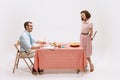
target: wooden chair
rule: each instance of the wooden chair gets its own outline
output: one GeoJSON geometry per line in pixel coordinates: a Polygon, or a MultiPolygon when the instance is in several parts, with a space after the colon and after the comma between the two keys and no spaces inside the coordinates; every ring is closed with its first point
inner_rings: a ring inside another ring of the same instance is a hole
{"type": "Polygon", "coordinates": [[[14,65],[13,69],[13,73],[15,73],[15,69],[18,68],[19,60],[22,59],[23,59],[23,60],[28,67],[31,72],[32,72],[31,64],[32,66],[33,64],[33,63],[31,59],[32,58],[34,58],[34,54],[29,55],[25,54],[27,55],[23,55],[23,52],[20,51],[20,41],[17,41],[14,45],[17,51],[14,65]],[[30,61],[31,65],[29,65],[26,59],[28,59],[30,61]]]}

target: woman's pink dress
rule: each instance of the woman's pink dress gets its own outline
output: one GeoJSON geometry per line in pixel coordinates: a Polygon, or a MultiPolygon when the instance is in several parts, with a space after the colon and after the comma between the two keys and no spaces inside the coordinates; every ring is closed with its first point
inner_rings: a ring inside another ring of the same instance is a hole
{"type": "MultiPolygon", "coordinates": [[[[87,57],[90,57],[92,54],[92,43],[91,39],[89,35],[86,35],[80,34],[80,41],[81,45],[83,48],[85,52],[87,57]]],[[[92,23],[88,20],[88,21],[82,23],[82,26],[81,33],[89,33],[89,28],[92,28],[93,27],[92,23]]]]}

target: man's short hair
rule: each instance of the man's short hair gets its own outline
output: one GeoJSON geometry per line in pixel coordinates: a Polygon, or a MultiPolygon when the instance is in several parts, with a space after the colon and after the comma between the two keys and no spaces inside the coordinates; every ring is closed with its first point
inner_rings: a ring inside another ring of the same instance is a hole
{"type": "Polygon", "coordinates": [[[24,27],[26,30],[26,25],[27,27],[29,23],[33,24],[31,23],[33,22],[27,21],[24,23],[24,27]]]}

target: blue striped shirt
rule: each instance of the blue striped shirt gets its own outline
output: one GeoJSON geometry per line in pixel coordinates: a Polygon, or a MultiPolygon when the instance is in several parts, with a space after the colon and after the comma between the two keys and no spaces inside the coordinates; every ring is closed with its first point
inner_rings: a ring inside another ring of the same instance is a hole
{"type": "Polygon", "coordinates": [[[20,51],[27,51],[31,49],[32,46],[31,41],[32,41],[32,43],[35,43],[36,41],[31,37],[31,39],[30,39],[30,36],[29,37],[30,33],[28,31],[25,30],[22,35],[21,35],[19,40],[20,40],[20,51]],[[32,40],[31,40],[32,39],[32,40]]]}

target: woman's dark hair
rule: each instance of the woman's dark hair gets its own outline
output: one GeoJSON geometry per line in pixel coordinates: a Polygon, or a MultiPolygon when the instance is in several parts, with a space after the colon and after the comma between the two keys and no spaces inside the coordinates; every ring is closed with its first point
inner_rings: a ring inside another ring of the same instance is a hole
{"type": "MultiPolygon", "coordinates": [[[[80,12],[82,13],[80,14],[84,13],[87,19],[88,20],[91,16],[91,14],[86,10],[84,10],[80,12]]],[[[83,20],[83,18],[80,19],[83,20]]]]}
{"type": "Polygon", "coordinates": [[[33,24],[31,23],[33,22],[27,21],[24,23],[24,27],[26,30],[26,25],[27,27],[29,23],[33,24]]]}

